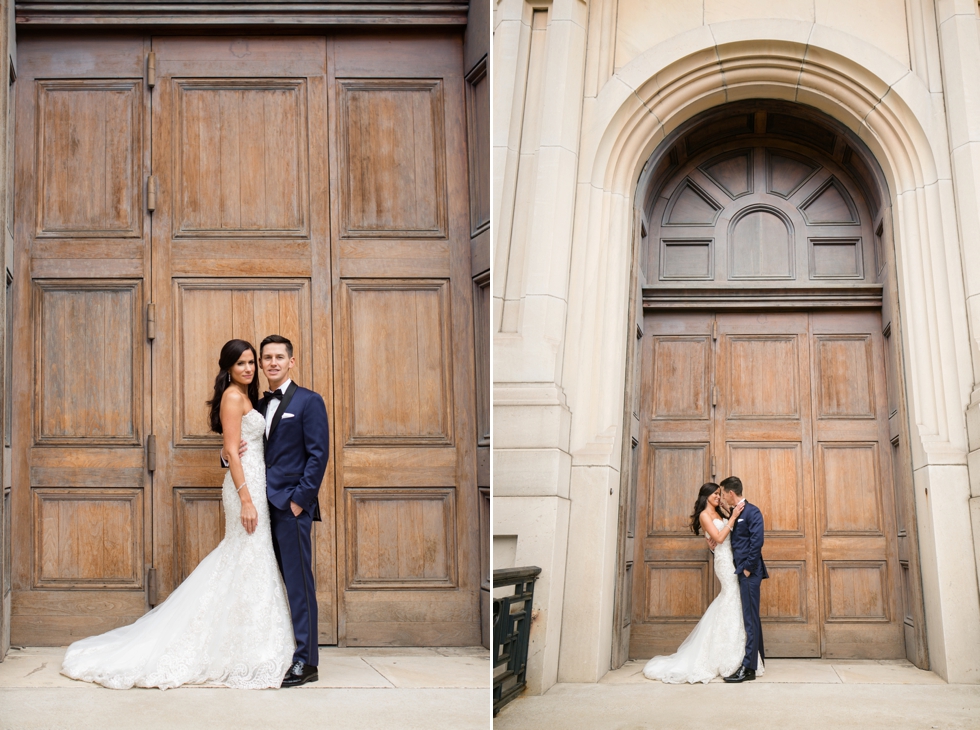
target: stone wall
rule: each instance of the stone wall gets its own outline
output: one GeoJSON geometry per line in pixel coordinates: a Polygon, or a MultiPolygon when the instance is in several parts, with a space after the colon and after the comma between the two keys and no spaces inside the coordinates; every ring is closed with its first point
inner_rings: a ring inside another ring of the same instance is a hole
{"type": "Polygon", "coordinates": [[[980,513],[980,428],[966,429],[967,412],[980,427],[980,299],[980,184],[976,143],[980,138],[980,102],[974,72],[980,65],[976,2],[915,0],[785,2],[690,0],[557,0],[501,0],[494,10],[493,224],[494,236],[494,560],[543,567],[536,597],[529,675],[529,690],[541,693],[557,681],[595,682],[610,668],[622,430],[633,195],[642,166],[665,135],[704,109],[741,98],[777,98],[817,107],[850,128],[867,144],[885,173],[892,198],[920,546],[930,666],[949,681],[980,683],[980,598],[978,592],[980,513]]]}

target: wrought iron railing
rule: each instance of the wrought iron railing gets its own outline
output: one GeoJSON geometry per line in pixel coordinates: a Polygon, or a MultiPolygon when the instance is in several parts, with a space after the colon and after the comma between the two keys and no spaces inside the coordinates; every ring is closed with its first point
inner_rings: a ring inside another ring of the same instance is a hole
{"type": "Polygon", "coordinates": [[[542,569],[532,566],[493,571],[493,589],[513,586],[512,594],[493,599],[493,660],[494,664],[493,691],[493,713],[495,717],[501,708],[522,692],[526,685],[526,675],[533,600],[534,584],[542,569]]]}

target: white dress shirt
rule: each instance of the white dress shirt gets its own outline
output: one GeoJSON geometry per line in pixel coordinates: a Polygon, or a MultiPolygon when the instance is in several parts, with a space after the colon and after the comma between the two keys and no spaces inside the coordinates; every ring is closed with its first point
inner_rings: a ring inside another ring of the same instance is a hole
{"type": "MultiPolygon", "coordinates": [[[[266,436],[268,439],[270,432],[272,423],[275,415],[281,403],[281,399],[271,399],[267,407],[267,410],[265,415],[266,423],[266,436]]],[[[287,378],[279,387],[278,390],[284,394],[291,383],[291,379],[287,378]]]]}

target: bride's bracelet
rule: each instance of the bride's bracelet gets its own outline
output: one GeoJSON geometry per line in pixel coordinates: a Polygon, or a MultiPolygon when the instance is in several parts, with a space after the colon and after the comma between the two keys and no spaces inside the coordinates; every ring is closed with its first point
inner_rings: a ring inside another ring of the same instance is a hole
{"type": "Polygon", "coordinates": [[[246,486],[247,482],[243,482],[240,486],[237,487],[236,492],[240,492],[241,489],[246,486]]]}

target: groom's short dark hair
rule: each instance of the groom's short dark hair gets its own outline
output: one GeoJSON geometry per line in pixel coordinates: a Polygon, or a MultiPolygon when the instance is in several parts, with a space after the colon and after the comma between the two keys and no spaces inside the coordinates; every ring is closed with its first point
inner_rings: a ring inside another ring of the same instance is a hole
{"type": "Polygon", "coordinates": [[[737,496],[741,497],[742,495],[743,488],[741,480],[735,476],[730,476],[722,481],[720,484],[723,490],[735,493],[737,496]]]}
{"type": "Polygon", "coordinates": [[[266,345],[275,343],[276,344],[281,344],[285,345],[289,357],[293,357],[293,347],[290,340],[278,334],[272,334],[263,339],[260,345],[259,353],[259,357],[262,358],[262,353],[266,345]]]}

